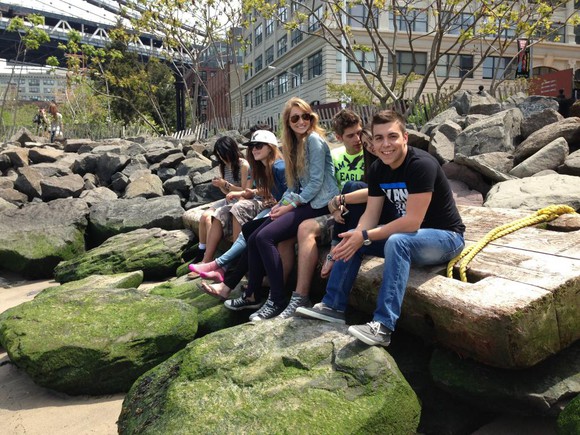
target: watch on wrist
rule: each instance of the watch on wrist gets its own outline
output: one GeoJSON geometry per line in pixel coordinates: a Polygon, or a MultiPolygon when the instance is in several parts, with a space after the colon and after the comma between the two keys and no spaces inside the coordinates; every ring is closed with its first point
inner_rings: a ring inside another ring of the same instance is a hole
{"type": "Polygon", "coordinates": [[[369,239],[367,230],[362,230],[363,241],[363,245],[366,246],[368,246],[373,242],[369,239]]]}

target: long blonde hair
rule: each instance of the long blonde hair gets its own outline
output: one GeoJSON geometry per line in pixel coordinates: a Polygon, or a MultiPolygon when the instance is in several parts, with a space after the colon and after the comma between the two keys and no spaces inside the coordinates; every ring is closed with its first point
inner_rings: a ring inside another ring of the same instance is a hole
{"type": "Polygon", "coordinates": [[[311,106],[305,101],[297,97],[293,97],[286,103],[282,113],[282,137],[283,153],[286,166],[285,169],[286,181],[289,188],[293,188],[300,175],[303,175],[306,167],[306,148],[305,143],[308,136],[314,131],[324,138],[324,129],[319,126],[319,118],[317,114],[313,112],[311,106]],[[293,107],[297,107],[304,112],[311,115],[310,126],[304,138],[298,139],[295,134],[290,125],[290,114],[293,107]]]}

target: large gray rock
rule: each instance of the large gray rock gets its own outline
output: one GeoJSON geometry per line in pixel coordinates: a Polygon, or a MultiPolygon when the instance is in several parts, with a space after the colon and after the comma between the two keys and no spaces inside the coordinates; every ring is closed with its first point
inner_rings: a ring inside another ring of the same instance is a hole
{"type": "Polygon", "coordinates": [[[6,201],[11,203],[19,207],[27,203],[28,199],[27,195],[13,188],[8,187],[6,188],[0,188],[0,197],[6,201]]]}
{"type": "Polygon", "coordinates": [[[139,376],[168,358],[194,339],[197,327],[196,309],[181,301],[146,294],[134,289],[97,288],[76,291],[51,289],[49,295],[35,299],[8,310],[0,315],[0,343],[6,350],[12,362],[25,371],[39,385],[69,394],[109,394],[127,391],[139,376]]]}
{"type": "Polygon", "coordinates": [[[430,120],[421,128],[420,132],[430,137],[434,129],[444,122],[449,120],[453,121],[457,123],[462,117],[462,116],[458,114],[456,107],[450,107],[450,108],[440,113],[430,120]]]}
{"type": "Polygon", "coordinates": [[[171,155],[180,155],[184,158],[182,150],[180,148],[176,148],[172,145],[169,147],[161,148],[148,151],[145,155],[145,157],[150,164],[159,163],[171,155]]]}
{"type": "Polygon", "coordinates": [[[475,114],[492,115],[501,111],[502,109],[501,104],[492,96],[486,92],[480,93],[466,90],[462,90],[455,93],[453,100],[450,104],[450,106],[456,108],[458,113],[461,115],[475,114]]]}
{"type": "Polygon", "coordinates": [[[514,153],[514,161],[516,165],[558,138],[564,138],[570,146],[573,152],[575,146],[580,146],[580,118],[573,117],[571,118],[566,118],[561,121],[548,125],[537,131],[532,134],[521,143],[519,144],[514,153]]]}
{"type": "Polygon", "coordinates": [[[27,195],[28,199],[31,200],[33,198],[41,198],[42,194],[41,181],[43,179],[43,175],[37,170],[30,166],[26,166],[18,169],[18,177],[14,183],[14,187],[21,192],[27,195]]]}
{"type": "Polygon", "coordinates": [[[490,183],[485,180],[482,174],[471,168],[454,162],[450,162],[443,165],[441,167],[449,180],[456,180],[466,184],[469,188],[477,191],[485,195],[491,187],[490,183]]]}
{"type": "Polygon", "coordinates": [[[449,162],[454,159],[455,151],[455,141],[458,135],[461,133],[462,129],[458,124],[451,120],[448,120],[443,123],[435,130],[430,142],[428,150],[430,154],[434,155],[441,164],[449,162]]]}
{"type": "Polygon", "coordinates": [[[569,153],[568,144],[564,138],[559,138],[544,147],[539,151],[519,164],[510,171],[510,175],[511,175],[521,178],[531,176],[541,171],[549,169],[554,170],[564,163],[565,160],[569,153]]]}
{"type": "Polygon", "coordinates": [[[130,176],[131,183],[126,188],[124,198],[131,199],[139,197],[148,198],[163,197],[163,184],[160,178],[154,174],[148,173],[135,177],[136,173],[130,176]]]}
{"type": "Polygon", "coordinates": [[[455,163],[457,163],[472,168],[493,181],[504,181],[515,178],[508,173],[513,167],[513,157],[510,153],[502,152],[494,152],[469,157],[458,153],[455,157],[455,163]]]}
{"type": "Polygon", "coordinates": [[[455,152],[466,156],[470,156],[500,151],[505,152],[512,152],[514,149],[514,142],[519,138],[522,118],[521,112],[517,109],[509,109],[489,117],[466,128],[457,136],[456,143],[455,152]]]}
{"type": "Polygon", "coordinates": [[[494,208],[504,208],[537,210],[551,205],[562,204],[568,205],[576,210],[580,209],[580,176],[559,175],[547,175],[539,177],[530,177],[523,179],[510,180],[498,183],[494,185],[487,195],[484,206],[494,208]]]}
{"type": "Polygon", "coordinates": [[[64,156],[64,152],[51,147],[42,148],[38,147],[34,147],[29,150],[29,159],[31,163],[50,163],[54,162],[58,160],[64,156]]]}
{"type": "Polygon", "coordinates": [[[16,168],[26,166],[29,164],[29,159],[28,157],[29,149],[14,147],[2,152],[9,157],[12,167],[16,168]]]}
{"type": "Polygon", "coordinates": [[[558,415],[568,401],[570,396],[580,393],[580,342],[562,351],[557,355],[533,367],[516,371],[489,367],[477,362],[459,357],[449,351],[435,350],[429,367],[433,378],[438,385],[460,397],[484,408],[499,412],[508,410],[512,413],[534,415],[558,415]]]}
{"type": "Polygon", "coordinates": [[[571,175],[580,176],[580,149],[568,155],[561,168],[559,168],[559,172],[565,174],[571,175]]]}
{"type": "Polygon", "coordinates": [[[13,204],[2,198],[0,198],[0,212],[11,209],[12,210],[16,209],[19,207],[17,205],[13,204]]]}
{"type": "Polygon", "coordinates": [[[539,130],[547,125],[560,121],[564,119],[562,115],[552,108],[548,108],[540,112],[535,112],[524,118],[521,128],[522,137],[526,138],[536,131],[539,130]]]}
{"type": "Polygon", "coordinates": [[[144,375],[137,381],[126,396],[118,423],[119,434],[190,433],[350,433],[416,434],[421,406],[390,355],[382,348],[364,346],[346,334],[346,327],[296,318],[280,321],[240,325],[199,338],[168,360],[144,375]]]}
{"type": "Polygon", "coordinates": [[[0,211],[0,263],[4,269],[20,273],[29,278],[43,278],[52,277],[54,267],[61,261],[76,257],[85,251],[84,236],[89,210],[85,201],[73,199],[62,199],[44,203],[31,204],[21,209],[0,211]]]}
{"type": "MultiPolygon", "coordinates": [[[[113,201],[117,200],[117,195],[111,190],[105,187],[97,187],[90,190],[85,190],[80,194],[79,198],[83,199],[91,206],[101,202],[106,202],[113,201]]],[[[85,183],[86,186],[86,180],[85,183]]]]}
{"type": "Polygon", "coordinates": [[[131,231],[141,228],[161,228],[167,230],[183,229],[182,216],[184,212],[179,197],[174,195],[148,199],[143,198],[127,199],[118,199],[113,201],[101,202],[94,205],[90,211],[89,239],[98,245],[108,238],[114,235],[131,231]]]}
{"type": "Polygon", "coordinates": [[[193,153],[193,157],[189,157],[184,160],[180,162],[176,169],[176,176],[182,176],[186,175],[190,177],[197,172],[202,173],[212,170],[212,164],[211,160],[198,153],[193,153]]]}
{"type": "Polygon", "coordinates": [[[522,101],[517,103],[516,105],[522,112],[525,118],[529,118],[530,116],[544,112],[547,108],[553,110],[557,112],[559,108],[558,102],[554,98],[550,97],[540,96],[534,95],[536,96],[530,96],[526,98],[522,101]]]}
{"type": "Polygon", "coordinates": [[[104,274],[119,273],[142,270],[146,280],[158,280],[175,275],[175,270],[183,263],[182,256],[183,252],[194,240],[193,232],[186,230],[180,230],[168,231],[157,228],[150,229],[140,229],[124,234],[119,234],[108,239],[101,245],[69,260],[60,262],[54,270],[55,280],[61,283],[81,279],[94,274],[104,274]]]}
{"type": "Polygon", "coordinates": [[[80,175],[75,174],[59,177],[53,177],[43,178],[40,182],[42,199],[45,201],[49,201],[60,198],[78,197],[84,188],[84,180],[80,175]]]}
{"type": "Polygon", "coordinates": [[[111,182],[111,177],[114,173],[122,171],[129,161],[130,157],[123,155],[113,153],[109,152],[105,152],[99,156],[97,163],[96,173],[95,173],[100,181],[101,185],[107,186],[111,182]]]}

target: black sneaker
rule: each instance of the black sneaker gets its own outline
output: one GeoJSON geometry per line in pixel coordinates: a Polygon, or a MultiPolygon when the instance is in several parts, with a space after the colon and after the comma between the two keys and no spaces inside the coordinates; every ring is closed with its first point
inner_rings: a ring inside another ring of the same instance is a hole
{"type": "Polygon", "coordinates": [[[235,299],[231,299],[224,302],[225,307],[231,310],[238,311],[248,309],[257,309],[261,307],[264,302],[261,300],[257,300],[253,301],[246,299],[243,295],[235,299]]]}
{"type": "Polygon", "coordinates": [[[286,319],[292,317],[295,313],[297,308],[302,307],[308,307],[306,308],[313,306],[308,296],[303,296],[295,292],[294,291],[288,305],[282,313],[277,317],[281,319],[286,319]]]}
{"type": "Polygon", "coordinates": [[[371,321],[364,325],[353,325],[348,328],[348,333],[355,337],[367,345],[378,345],[388,347],[391,341],[391,332],[388,328],[377,321],[371,321]]]}
{"type": "Polygon", "coordinates": [[[250,321],[259,321],[264,320],[271,319],[277,316],[284,310],[283,306],[275,304],[269,297],[265,304],[256,312],[250,315],[249,318],[250,321]]]}
{"type": "Polygon", "coordinates": [[[331,308],[321,302],[316,304],[312,308],[302,307],[298,307],[295,312],[296,316],[315,319],[322,320],[335,323],[345,324],[345,315],[343,311],[339,311],[331,308]]]}

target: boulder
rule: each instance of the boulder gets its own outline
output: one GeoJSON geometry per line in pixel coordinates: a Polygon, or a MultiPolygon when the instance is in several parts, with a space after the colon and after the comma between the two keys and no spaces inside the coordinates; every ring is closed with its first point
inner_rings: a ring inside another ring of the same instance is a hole
{"type": "Polygon", "coordinates": [[[451,120],[447,120],[435,130],[428,147],[429,153],[436,157],[438,161],[442,164],[452,161],[454,159],[455,151],[455,140],[462,130],[458,124],[451,120]]]}
{"type": "Polygon", "coordinates": [[[457,137],[455,144],[455,152],[466,156],[470,156],[500,151],[505,152],[512,152],[514,149],[514,141],[516,141],[520,134],[522,115],[518,109],[510,109],[488,117],[464,129],[457,137]]]}
{"type": "MultiPolygon", "coordinates": [[[[198,336],[201,336],[249,321],[248,320],[249,311],[233,311],[224,307],[223,303],[216,298],[207,294],[199,289],[201,278],[191,279],[186,276],[181,276],[160,284],[148,290],[150,294],[172,298],[180,299],[197,308],[198,310],[198,336]]],[[[232,290],[230,297],[234,298],[241,296],[240,289],[232,290]]]]}
{"type": "Polygon", "coordinates": [[[43,179],[43,175],[38,171],[34,168],[30,166],[26,166],[18,169],[18,177],[14,183],[15,188],[26,195],[30,201],[33,198],[41,198],[42,196],[41,180],[43,179]]]}
{"type": "Polygon", "coordinates": [[[52,277],[54,267],[61,261],[76,257],[85,251],[84,237],[89,210],[85,201],[74,199],[60,199],[45,203],[30,204],[20,209],[12,210],[5,210],[0,213],[0,263],[4,269],[20,273],[28,278],[45,278],[52,277]]]}
{"type": "Polygon", "coordinates": [[[176,169],[176,175],[181,176],[186,175],[191,177],[195,172],[202,173],[212,170],[212,162],[208,159],[202,155],[197,153],[193,153],[193,157],[189,157],[184,160],[180,162],[176,169]]]}
{"type": "Polygon", "coordinates": [[[4,172],[6,170],[11,167],[11,160],[9,156],[5,153],[0,153],[0,173],[4,172]]]}
{"type": "Polygon", "coordinates": [[[105,152],[100,155],[97,161],[97,165],[95,173],[100,181],[101,185],[107,186],[111,181],[111,177],[114,173],[119,172],[124,168],[129,161],[130,157],[123,155],[113,153],[109,152],[105,152]]]}
{"type": "Polygon", "coordinates": [[[486,92],[481,93],[465,90],[460,90],[454,95],[453,100],[450,104],[450,106],[456,108],[458,113],[461,115],[475,114],[492,115],[501,111],[502,110],[501,105],[497,100],[486,92]]]}
{"type": "Polygon", "coordinates": [[[20,144],[22,147],[27,142],[33,142],[34,140],[34,136],[27,128],[23,127],[21,127],[17,132],[12,135],[8,142],[16,142],[20,144]]]}
{"type": "Polygon", "coordinates": [[[485,195],[491,187],[489,183],[483,177],[480,173],[466,166],[458,164],[455,162],[450,162],[442,165],[442,169],[449,180],[456,180],[466,184],[469,188],[477,191],[485,195]]]}
{"type": "Polygon", "coordinates": [[[421,149],[426,151],[429,146],[430,137],[424,134],[412,129],[407,129],[408,137],[408,145],[421,149]]]}
{"type": "Polygon", "coordinates": [[[420,130],[420,132],[428,136],[431,136],[434,129],[443,123],[449,120],[453,121],[457,123],[462,117],[462,116],[458,114],[456,107],[450,107],[450,108],[440,113],[426,123],[420,130]]]}
{"type": "Polygon", "coordinates": [[[568,155],[563,164],[559,169],[560,173],[569,175],[580,176],[580,149],[568,155]]]}
{"type": "Polygon", "coordinates": [[[29,150],[24,148],[15,148],[17,147],[6,150],[2,153],[9,157],[12,167],[16,168],[26,166],[29,164],[29,160],[28,156],[29,150]]]}
{"type": "Polygon", "coordinates": [[[516,165],[558,138],[564,138],[571,148],[570,152],[576,151],[573,146],[580,147],[580,118],[574,117],[572,118],[567,118],[555,123],[547,125],[529,136],[515,149],[514,156],[514,161],[516,165]]]}
{"type": "Polygon", "coordinates": [[[13,204],[2,198],[0,198],[0,213],[5,210],[12,209],[17,209],[18,207],[17,205],[13,204]]]}
{"type": "Polygon", "coordinates": [[[522,137],[526,138],[536,131],[539,130],[547,125],[560,121],[565,118],[557,112],[559,111],[552,108],[548,108],[540,112],[535,112],[524,118],[521,128],[522,137]]]}
{"type": "MultiPolygon", "coordinates": [[[[97,187],[90,190],[85,190],[80,194],[79,198],[83,199],[91,206],[101,202],[106,202],[113,201],[117,200],[117,196],[115,192],[105,187],[97,187]]],[[[85,188],[86,186],[86,180],[85,182],[85,188]]]]}
{"type": "Polygon", "coordinates": [[[320,322],[294,318],[281,321],[242,325],[217,332],[198,339],[166,361],[141,377],[130,390],[124,401],[118,424],[119,434],[144,433],[278,433],[287,429],[297,433],[340,433],[347,432],[400,434],[416,433],[419,422],[420,406],[416,396],[400,372],[393,358],[382,348],[365,346],[346,334],[346,327],[320,322]]]}
{"type": "Polygon", "coordinates": [[[31,163],[50,163],[55,162],[64,156],[64,152],[51,147],[42,148],[38,147],[34,147],[29,150],[29,159],[31,163]]]}
{"type": "Polygon", "coordinates": [[[562,138],[558,138],[519,164],[510,171],[510,175],[520,178],[528,177],[547,169],[555,169],[562,165],[569,153],[568,143],[562,138]]]}
{"type": "Polygon", "coordinates": [[[94,274],[110,274],[142,270],[146,280],[159,280],[170,276],[174,276],[176,268],[182,263],[182,253],[193,241],[193,233],[186,230],[180,230],[168,231],[157,228],[150,229],[140,229],[124,234],[119,234],[108,239],[101,245],[69,260],[60,262],[54,269],[55,281],[62,283],[81,279],[94,274]]]}
{"type": "Polygon", "coordinates": [[[183,229],[182,216],[184,212],[179,197],[174,195],[157,198],[145,199],[147,198],[121,199],[99,202],[91,207],[88,233],[90,241],[99,244],[114,235],[131,231],[141,228],[161,228],[167,230],[183,229]]]}
{"type": "Polygon", "coordinates": [[[560,414],[557,420],[558,434],[563,435],[577,435],[580,431],[580,393],[574,398],[570,402],[560,414]]]}
{"type": "Polygon", "coordinates": [[[568,402],[570,397],[580,393],[580,341],[569,348],[533,367],[515,371],[490,367],[468,359],[461,358],[450,351],[439,349],[434,351],[430,365],[430,371],[436,383],[444,389],[482,408],[498,412],[509,411],[516,414],[541,415],[557,416],[568,402]]]}
{"type": "Polygon", "coordinates": [[[580,177],[556,174],[558,175],[547,175],[540,177],[530,177],[523,179],[509,180],[495,184],[487,194],[484,206],[494,208],[522,209],[537,210],[552,205],[561,204],[565,204],[570,206],[576,210],[580,209],[580,177]]]}
{"type": "Polygon", "coordinates": [[[155,163],[159,163],[168,157],[172,155],[181,155],[182,159],[184,158],[182,150],[180,148],[176,148],[171,145],[171,147],[161,148],[152,150],[145,153],[145,157],[147,161],[151,164],[155,163]]]}
{"type": "Polygon", "coordinates": [[[19,207],[20,207],[27,203],[28,199],[27,195],[13,188],[0,188],[0,198],[19,207]]]}
{"type": "Polygon", "coordinates": [[[107,275],[91,275],[81,280],[73,281],[63,284],[46,288],[36,295],[35,299],[41,298],[58,293],[62,293],[68,291],[81,292],[86,290],[103,289],[119,289],[138,288],[143,282],[143,271],[135,271],[131,272],[107,275]]]}
{"type": "Polygon", "coordinates": [[[559,107],[558,103],[555,99],[551,97],[547,97],[543,96],[534,95],[526,97],[523,101],[516,103],[516,107],[520,109],[523,114],[524,118],[528,118],[535,114],[541,113],[548,109],[553,110],[557,112],[559,107]]]}
{"type": "Polygon", "coordinates": [[[130,176],[131,181],[125,190],[124,198],[129,199],[138,198],[136,197],[148,198],[163,197],[163,184],[160,178],[156,175],[149,173],[143,174],[135,178],[136,173],[130,176]]]}
{"type": "Polygon", "coordinates": [[[473,156],[466,156],[460,153],[456,153],[454,162],[472,169],[491,180],[495,182],[500,182],[516,178],[508,173],[513,167],[513,157],[510,153],[502,152],[493,152],[474,156],[473,156]]]}
{"type": "Polygon", "coordinates": [[[41,196],[44,201],[49,201],[60,198],[78,197],[84,188],[84,180],[80,175],[76,174],[59,177],[52,177],[44,178],[40,181],[41,191],[41,196]]]}
{"type": "Polygon", "coordinates": [[[60,291],[52,289],[51,294],[22,304],[0,314],[0,343],[6,350],[12,362],[27,373],[39,385],[69,394],[110,394],[127,391],[138,377],[165,360],[193,340],[197,329],[196,309],[181,301],[146,294],[135,289],[98,288],[86,288],[81,291],[60,291]]]}

